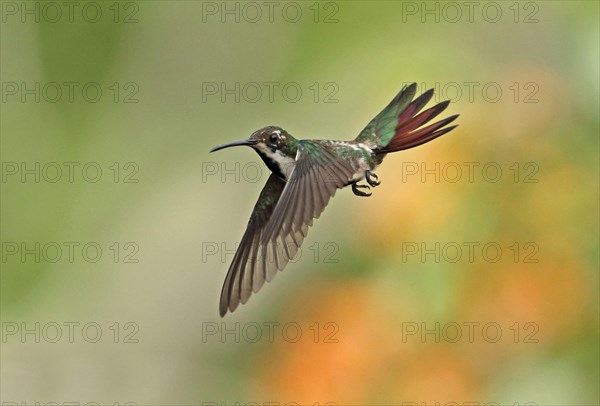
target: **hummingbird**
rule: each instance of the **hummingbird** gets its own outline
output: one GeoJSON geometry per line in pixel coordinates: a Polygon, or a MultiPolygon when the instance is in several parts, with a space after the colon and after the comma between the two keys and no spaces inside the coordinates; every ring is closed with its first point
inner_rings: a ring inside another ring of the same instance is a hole
{"type": "Polygon", "coordinates": [[[417,84],[413,83],[404,87],[382,111],[372,119],[353,141],[317,140],[298,140],[280,126],[267,126],[252,133],[248,139],[228,143],[212,148],[210,152],[236,146],[248,146],[255,150],[271,172],[269,177],[258,198],[226,276],[220,296],[219,311],[221,317],[247,302],[252,293],[258,292],[265,282],[270,282],[297,253],[314,219],[318,218],[337,190],[349,186],[355,195],[363,197],[371,196],[370,189],[379,186],[381,182],[375,172],[387,154],[419,146],[445,134],[458,126],[447,126],[457,118],[457,114],[425,126],[446,109],[450,101],[445,100],[421,112],[433,95],[433,89],[428,90],[415,99],[417,84]]]}

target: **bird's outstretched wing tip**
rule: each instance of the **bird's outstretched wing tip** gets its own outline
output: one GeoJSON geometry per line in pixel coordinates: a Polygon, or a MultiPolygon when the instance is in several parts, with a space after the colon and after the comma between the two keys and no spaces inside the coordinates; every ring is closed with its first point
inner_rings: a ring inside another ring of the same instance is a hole
{"type": "Polygon", "coordinates": [[[220,298],[219,307],[219,314],[222,319],[227,313],[230,309],[230,300],[225,290],[225,286],[224,285],[223,291],[220,298]]]}

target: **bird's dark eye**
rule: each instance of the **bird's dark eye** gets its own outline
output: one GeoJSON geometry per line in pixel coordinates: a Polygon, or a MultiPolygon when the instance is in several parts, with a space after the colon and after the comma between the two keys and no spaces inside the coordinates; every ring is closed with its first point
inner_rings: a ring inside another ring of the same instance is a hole
{"type": "Polygon", "coordinates": [[[271,133],[270,140],[273,144],[274,143],[278,140],[278,135],[276,133],[273,133],[272,135],[271,133]]]}

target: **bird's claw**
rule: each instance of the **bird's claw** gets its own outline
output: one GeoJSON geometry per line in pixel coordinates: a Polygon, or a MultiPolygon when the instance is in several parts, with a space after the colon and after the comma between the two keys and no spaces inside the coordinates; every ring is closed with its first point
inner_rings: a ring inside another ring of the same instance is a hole
{"type": "Polygon", "coordinates": [[[368,170],[366,171],[365,172],[365,178],[368,184],[373,187],[379,186],[381,183],[382,182],[378,180],[378,176],[374,173],[368,170]]]}
{"type": "Polygon", "coordinates": [[[365,189],[370,190],[370,186],[368,185],[360,185],[356,183],[352,183],[352,190],[355,195],[363,197],[368,197],[372,195],[372,193],[370,192],[364,192],[358,189],[365,189]]]}

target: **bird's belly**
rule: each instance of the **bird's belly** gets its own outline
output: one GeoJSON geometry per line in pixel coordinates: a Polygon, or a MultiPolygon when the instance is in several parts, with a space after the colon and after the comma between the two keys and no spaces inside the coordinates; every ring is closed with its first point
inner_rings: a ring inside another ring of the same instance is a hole
{"type": "Polygon", "coordinates": [[[354,182],[359,181],[365,178],[365,171],[370,170],[370,171],[374,171],[378,166],[377,164],[373,163],[369,163],[366,159],[362,158],[357,161],[358,165],[351,182],[354,182]]]}

